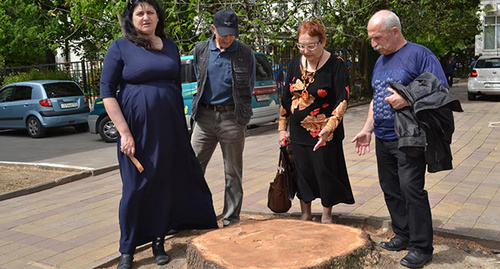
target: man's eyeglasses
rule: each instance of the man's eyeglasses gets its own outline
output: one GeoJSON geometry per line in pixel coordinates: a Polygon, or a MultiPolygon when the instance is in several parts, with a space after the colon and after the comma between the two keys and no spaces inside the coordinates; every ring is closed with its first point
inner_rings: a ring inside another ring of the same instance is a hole
{"type": "Polygon", "coordinates": [[[320,42],[319,40],[317,43],[309,44],[305,44],[297,43],[296,45],[299,50],[304,50],[306,48],[309,50],[315,50],[319,44],[320,42]]]}

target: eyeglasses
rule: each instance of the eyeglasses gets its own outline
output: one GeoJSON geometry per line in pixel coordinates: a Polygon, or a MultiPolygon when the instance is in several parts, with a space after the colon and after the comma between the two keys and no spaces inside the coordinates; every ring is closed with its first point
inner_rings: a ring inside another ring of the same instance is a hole
{"type": "Polygon", "coordinates": [[[304,50],[306,48],[309,50],[315,50],[319,44],[320,42],[319,40],[317,43],[309,44],[305,44],[297,43],[296,45],[299,50],[304,50]]]}

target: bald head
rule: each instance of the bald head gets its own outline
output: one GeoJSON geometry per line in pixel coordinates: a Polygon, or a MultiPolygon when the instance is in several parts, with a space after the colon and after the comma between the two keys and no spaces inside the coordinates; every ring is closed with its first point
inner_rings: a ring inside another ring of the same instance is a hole
{"type": "Polygon", "coordinates": [[[391,31],[393,27],[394,27],[398,28],[401,33],[401,25],[400,21],[398,17],[394,12],[387,10],[381,10],[377,12],[370,18],[368,25],[369,24],[371,23],[376,24],[380,24],[382,28],[383,29],[387,31],[391,31]]]}
{"type": "Polygon", "coordinates": [[[405,45],[406,41],[403,36],[401,32],[401,25],[399,19],[396,14],[388,10],[381,10],[374,14],[369,20],[367,28],[368,36],[371,40],[371,44],[374,49],[385,55],[391,54],[395,52],[405,45]]]}

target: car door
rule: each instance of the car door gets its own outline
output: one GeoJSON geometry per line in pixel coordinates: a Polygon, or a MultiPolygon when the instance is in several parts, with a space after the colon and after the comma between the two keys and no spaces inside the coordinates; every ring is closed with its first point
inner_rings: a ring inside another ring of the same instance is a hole
{"type": "Polygon", "coordinates": [[[12,120],[12,116],[10,113],[10,104],[12,100],[12,95],[14,91],[14,86],[10,86],[5,88],[0,91],[0,128],[11,128],[13,119],[12,120]]]}
{"type": "Polygon", "coordinates": [[[10,102],[9,111],[13,121],[12,124],[13,128],[26,128],[25,118],[26,114],[27,116],[28,111],[32,109],[32,87],[28,86],[22,86],[16,85],[12,97],[12,102],[10,102]]]}
{"type": "Polygon", "coordinates": [[[28,86],[11,86],[3,89],[0,93],[0,128],[25,128],[24,117],[26,114],[32,107],[31,102],[31,96],[32,88],[28,86]]]}

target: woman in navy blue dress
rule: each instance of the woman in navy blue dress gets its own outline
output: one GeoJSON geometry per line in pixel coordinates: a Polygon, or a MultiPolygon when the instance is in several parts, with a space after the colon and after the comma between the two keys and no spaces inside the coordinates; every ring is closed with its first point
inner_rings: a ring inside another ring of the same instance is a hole
{"type": "Polygon", "coordinates": [[[202,172],[199,162],[196,158],[189,142],[189,136],[183,110],[183,101],[181,87],[180,59],[178,49],[174,42],[165,37],[163,12],[154,0],[129,0],[123,16],[125,37],[114,41],[108,49],[103,66],[100,92],[107,111],[119,132],[117,150],[123,187],[119,210],[120,235],[120,260],[118,268],[130,268],[136,247],[152,241],[153,253],[158,264],[166,264],[170,259],[163,246],[164,237],[170,229],[178,229],[217,228],[216,217],[213,207],[211,194],[202,172]],[[137,170],[129,157],[136,157],[145,169],[142,173],[137,170]]]}

